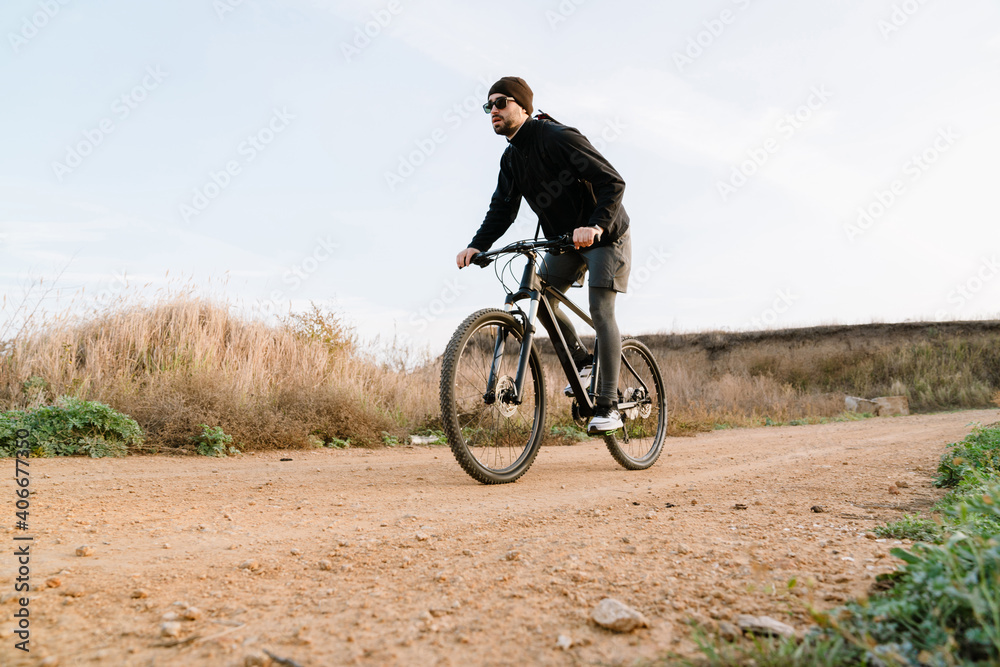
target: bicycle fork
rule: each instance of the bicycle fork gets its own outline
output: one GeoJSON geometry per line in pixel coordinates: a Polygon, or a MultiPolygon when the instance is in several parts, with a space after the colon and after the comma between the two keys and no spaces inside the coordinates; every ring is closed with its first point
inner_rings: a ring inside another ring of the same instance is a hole
{"type": "MultiPolygon", "coordinates": [[[[513,381],[512,394],[507,396],[497,396],[496,390],[500,375],[500,364],[504,353],[509,330],[503,327],[499,328],[494,345],[493,358],[491,365],[484,401],[488,404],[492,404],[498,399],[517,405],[521,405],[523,393],[523,385],[528,372],[528,367],[535,329],[535,321],[537,317],[539,302],[538,294],[531,297],[527,316],[524,322],[524,333],[520,347],[516,376],[513,381]]],[[[508,298],[504,307],[505,312],[510,313],[513,309],[513,299],[508,298]]]]}

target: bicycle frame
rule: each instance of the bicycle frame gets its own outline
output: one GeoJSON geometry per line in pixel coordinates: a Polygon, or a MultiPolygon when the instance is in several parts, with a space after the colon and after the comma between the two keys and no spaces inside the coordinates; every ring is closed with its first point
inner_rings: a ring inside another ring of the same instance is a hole
{"type": "MultiPolygon", "coordinates": [[[[595,340],[594,367],[589,388],[585,388],[581,381],[568,344],[556,320],[551,298],[562,303],[593,329],[593,321],[587,314],[563,294],[546,283],[538,275],[536,269],[537,253],[529,250],[521,252],[528,260],[523,272],[519,289],[507,296],[504,308],[506,312],[519,314],[524,328],[524,334],[521,342],[518,368],[514,382],[512,403],[521,404],[523,386],[527,373],[537,320],[550,336],[558,359],[568,379],[577,401],[580,417],[587,418],[593,416],[595,409],[589,389],[593,389],[599,373],[597,349],[599,342],[595,340]],[[528,312],[515,308],[515,304],[525,299],[529,300],[528,312]]],[[[499,331],[495,342],[493,358],[484,399],[489,405],[496,400],[497,371],[506,343],[506,332],[499,331]]],[[[643,381],[627,361],[621,360],[648,394],[648,389],[643,381]]],[[[638,406],[637,401],[619,402],[618,409],[622,410],[638,406]]]]}

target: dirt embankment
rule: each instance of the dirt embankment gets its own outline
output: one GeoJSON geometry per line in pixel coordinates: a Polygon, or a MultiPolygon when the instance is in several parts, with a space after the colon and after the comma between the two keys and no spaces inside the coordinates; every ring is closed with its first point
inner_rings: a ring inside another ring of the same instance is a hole
{"type": "Polygon", "coordinates": [[[445,448],[276,452],[219,460],[171,457],[32,460],[31,581],[31,654],[15,651],[12,633],[14,556],[0,556],[0,665],[122,665],[245,665],[267,652],[302,665],[363,664],[630,664],[637,658],[693,651],[687,623],[693,619],[710,626],[741,613],[769,615],[803,630],[808,624],[806,602],[822,609],[866,592],[877,574],[894,569],[893,542],[865,537],[874,525],[929,508],[940,495],[930,481],[945,444],[963,438],[971,421],[995,422],[996,409],[807,426],[721,431],[667,441],[663,458],[649,471],[629,473],[617,467],[599,442],[543,449],[531,470],[516,484],[484,488],[464,475],[445,448]],[[599,628],[588,619],[591,608],[604,597],[614,597],[644,612],[652,627],[621,636],[599,628]],[[91,555],[75,555],[86,544],[91,555]]]}
{"type": "Polygon", "coordinates": [[[703,375],[731,374],[770,378],[789,385],[801,392],[821,391],[870,397],[881,395],[906,395],[916,411],[987,407],[1000,387],[1000,320],[981,321],[884,323],[860,325],[830,325],[778,330],[654,335],[642,337],[664,363],[681,362],[703,375]]]}

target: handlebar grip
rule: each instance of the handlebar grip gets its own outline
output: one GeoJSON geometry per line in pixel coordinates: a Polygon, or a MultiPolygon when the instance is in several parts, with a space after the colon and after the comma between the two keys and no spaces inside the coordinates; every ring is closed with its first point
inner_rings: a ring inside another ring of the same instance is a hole
{"type": "Polygon", "coordinates": [[[575,249],[575,245],[572,239],[572,235],[567,234],[557,239],[554,245],[548,250],[553,254],[561,254],[570,250],[575,249]]]}
{"type": "Polygon", "coordinates": [[[484,256],[484,253],[478,253],[473,255],[469,263],[475,264],[480,267],[485,268],[492,262],[492,258],[484,256]]]}

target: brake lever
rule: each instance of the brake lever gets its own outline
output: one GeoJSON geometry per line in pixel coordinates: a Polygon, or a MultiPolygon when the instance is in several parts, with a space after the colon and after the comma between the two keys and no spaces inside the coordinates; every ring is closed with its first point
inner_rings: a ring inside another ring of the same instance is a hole
{"type": "Polygon", "coordinates": [[[477,253],[471,258],[470,262],[482,268],[486,268],[493,262],[493,258],[489,257],[485,257],[483,253],[477,253]]]}
{"type": "Polygon", "coordinates": [[[572,236],[567,234],[558,239],[558,245],[554,246],[550,251],[554,254],[562,254],[575,249],[575,245],[572,240],[572,236]]]}

